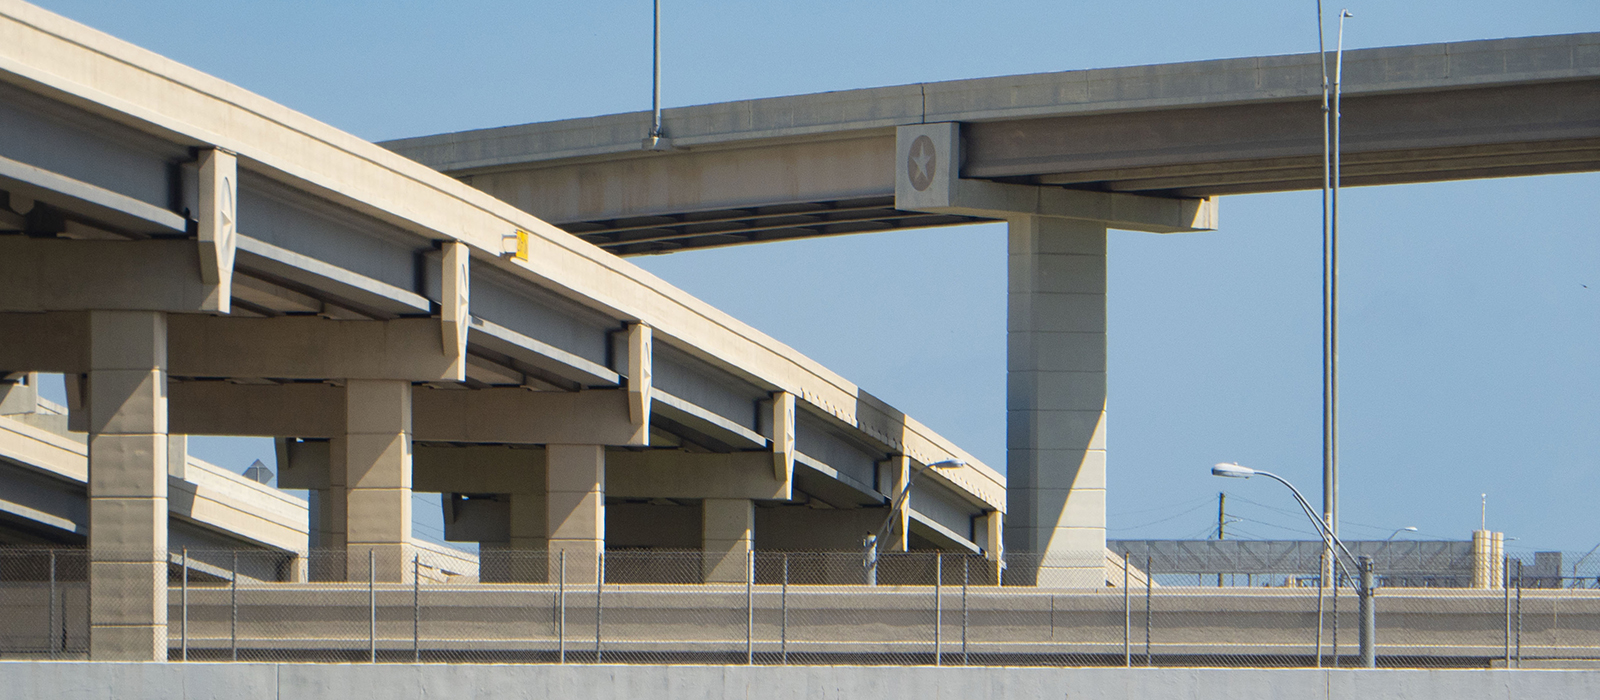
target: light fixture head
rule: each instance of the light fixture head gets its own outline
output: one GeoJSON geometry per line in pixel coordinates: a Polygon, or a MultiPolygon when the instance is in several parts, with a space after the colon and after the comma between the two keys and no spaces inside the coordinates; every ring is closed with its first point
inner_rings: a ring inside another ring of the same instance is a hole
{"type": "Polygon", "coordinates": [[[1256,473],[1253,469],[1239,465],[1235,463],[1218,463],[1211,469],[1214,476],[1233,478],[1248,478],[1252,476],[1256,473]]]}
{"type": "Polygon", "coordinates": [[[967,461],[960,459],[949,459],[926,465],[928,468],[940,470],[961,468],[967,466],[967,461]]]}

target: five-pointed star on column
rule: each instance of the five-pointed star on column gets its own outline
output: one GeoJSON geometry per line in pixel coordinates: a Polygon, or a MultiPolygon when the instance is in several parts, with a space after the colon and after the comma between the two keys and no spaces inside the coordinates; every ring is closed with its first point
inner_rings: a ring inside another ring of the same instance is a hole
{"type": "Polygon", "coordinates": [[[914,149],[911,155],[911,160],[917,169],[917,173],[920,178],[931,178],[931,173],[928,172],[927,164],[933,159],[933,155],[927,152],[927,147],[919,141],[914,144],[914,149]]]}

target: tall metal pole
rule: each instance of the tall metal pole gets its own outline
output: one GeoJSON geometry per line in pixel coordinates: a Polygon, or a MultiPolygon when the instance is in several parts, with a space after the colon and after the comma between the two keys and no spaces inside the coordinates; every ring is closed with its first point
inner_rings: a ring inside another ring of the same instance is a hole
{"type": "Polygon", "coordinates": [[[231,660],[238,661],[237,625],[238,611],[237,597],[238,575],[238,551],[233,551],[232,556],[232,570],[230,574],[230,646],[231,660]]]}
{"type": "Polygon", "coordinates": [[[1327,375],[1325,379],[1326,390],[1327,470],[1325,476],[1328,502],[1325,507],[1329,530],[1335,537],[1339,532],[1338,428],[1338,295],[1339,291],[1338,272],[1339,195],[1341,180],[1341,97],[1344,20],[1353,15],[1347,10],[1341,10],[1333,80],[1331,117],[1332,125],[1331,170],[1329,201],[1327,248],[1327,304],[1326,311],[1327,375]]]}
{"type": "MultiPolygon", "coordinates": [[[[1323,434],[1323,499],[1322,516],[1325,524],[1331,527],[1335,521],[1337,479],[1336,452],[1336,361],[1332,344],[1333,296],[1332,236],[1330,226],[1331,160],[1331,90],[1325,45],[1325,33],[1322,2],[1317,0],[1318,45],[1322,82],[1321,110],[1323,143],[1322,212],[1323,295],[1323,367],[1324,371],[1323,434]]],[[[1325,547],[1321,569],[1324,580],[1331,575],[1332,542],[1325,547]]]]}

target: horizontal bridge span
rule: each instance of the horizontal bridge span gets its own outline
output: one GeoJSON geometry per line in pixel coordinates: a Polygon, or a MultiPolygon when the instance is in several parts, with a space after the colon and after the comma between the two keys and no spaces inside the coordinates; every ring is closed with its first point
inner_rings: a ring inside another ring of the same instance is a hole
{"type": "MultiPolygon", "coordinates": [[[[942,121],[960,123],[963,142],[962,178],[1174,197],[1195,197],[1314,188],[1321,184],[1321,64],[1316,53],[987,78],[723,103],[664,110],[664,127],[673,149],[644,150],[639,140],[649,129],[650,113],[630,113],[403,139],[383,144],[539,216],[596,245],[626,255],[977,221],[974,217],[907,211],[895,207],[895,128],[942,121]]],[[[1600,34],[1593,33],[1346,51],[1343,88],[1344,185],[1380,185],[1600,170],[1600,34]]]]}

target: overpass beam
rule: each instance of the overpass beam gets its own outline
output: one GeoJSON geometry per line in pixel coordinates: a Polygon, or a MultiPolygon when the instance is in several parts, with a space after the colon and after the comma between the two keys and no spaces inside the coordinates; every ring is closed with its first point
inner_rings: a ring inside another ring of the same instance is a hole
{"type": "Polygon", "coordinates": [[[97,661],[165,661],[167,657],[167,541],[168,537],[166,371],[167,315],[149,311],[90,311],[89,316],[89,442],[90,656],[97,661]]]}
{"type": "Polygon", "coordinates": [[[367,580],[370,554],[376,580],[390,582],[410,582],[412,501],[411,382],[400,380],[351,380],[346,385],[346,435],[344,439],[345,474],[347,571],[349,580],[367,580]]]}

